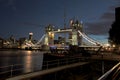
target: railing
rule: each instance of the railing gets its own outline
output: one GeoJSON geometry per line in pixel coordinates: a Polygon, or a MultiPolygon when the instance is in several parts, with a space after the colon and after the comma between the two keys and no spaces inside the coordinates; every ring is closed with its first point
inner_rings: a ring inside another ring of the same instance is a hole
{"type": "MultiPolygon", "coordinates": [[[[80,57],[70,57],[68,58],[60,59],[48,61],[43,61],[43,64],[41,65],[32,66],[28,69],[27,67],[27,69],[31,71],[25,72],[23,72],[25,69],[23,64],[19,64],[11,65],[0,67],[0,78],[7,78],[19,75],[33,72],[38,71],[40,71],[41,69],[35,70],[34,69],[35,67],[39,67],[42,66],[42,68],[42,70],[46,70],[51,68],[60,67],[58,66],[68,65],[74,63],[81,62],[85,62],[89,60],[91,58],[87,57],[84,58],[80,57]]],[[[27,63],[25,65],[29,64],[31,63],[27,63]]]]}
{"type": "Polygon", "coordinates": [[[120,78],[120,62],[113,67],[113,68],[108,71],[97,80],[119,80],[120,78]]]}
{"type": "Polygon", "coordinates": [[[71,58],[57,59],[59,60],[46,61],[43,62],[43,70],[46,69],[48,69],[61,66],[66,65],[72,64],[73,63],[82,62],[86,62],[90,60],[90,57],[83,57],[85,58],[81,57],[69,57],[71,58]]]}
{"type": "MultiPolygon", "coordinates": [[[[40,65],[32,66],[29,68],[26,69],[29,70],[31,71],[23,71],[27,68],[25,68],[23,64],[13,64],[15,65],[11,65],[0,67],[0,78],[6,78],[15,76],[25,73],[34,72],[34,69],[33,68],[37,66],[42,66],[40,65]]],[[[27,63],[24,65],[30,64],[32,63],[27,63]]]]}

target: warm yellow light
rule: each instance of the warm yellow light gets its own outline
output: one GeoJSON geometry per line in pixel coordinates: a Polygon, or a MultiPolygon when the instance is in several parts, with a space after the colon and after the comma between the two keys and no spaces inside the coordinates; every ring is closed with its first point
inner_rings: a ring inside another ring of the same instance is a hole
{"type": "Polygon", "coordinates": [[[51,33],[51,37],[54,38],[54,33],[51,33]]]}
{"type": "Polygon", "coordinates": [[[111,45],[109,44],[105,44],[105,47],[109,47],[111,45]]]}
{"type": "Polygon", "coordinates": [[[31,51],[27,51],[28,55],[29,54],[33,53],[31,51]]]}
{"type": "Polygon", "coordinates": [[[51,34],[51,32],[48,32],[49,37],[51,34]]]}
{"type": "Polygon", "coordinates": [[[114,44],[113,47],[116,47],[114,44]]]}
{"type": "Polygon", "coordinates": [[[54,33],[53,32],[49,32],[48,34],[50,38],[54,38],[54,33]]]}

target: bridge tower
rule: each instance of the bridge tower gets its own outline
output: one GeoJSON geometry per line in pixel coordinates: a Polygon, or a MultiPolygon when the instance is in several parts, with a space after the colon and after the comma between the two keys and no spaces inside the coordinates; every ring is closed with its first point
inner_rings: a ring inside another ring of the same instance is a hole
{"type": "Polygon", "coordinates": [[[54,34],[53,30],[54,32],[54,27],[53,26],[49,24],[45,29],[45,33],[46,31],[45,36],[45,40],[44,44],[48,46],[49,45],[54,45],[54,34]]]}
{"type": "Polygon", "coordinates": [[[79,37],[78,30],[82,32],[82,21],[81,24],[78,20],[74,21],[76,20],[71,20],[70,23],[70,27],[72,28],[72,32],[70,33],[70,37],[69,37],[71,41],[70,40],[71,45],[81,45],[82,43],[82,37],[80,35],[79,37]]]}

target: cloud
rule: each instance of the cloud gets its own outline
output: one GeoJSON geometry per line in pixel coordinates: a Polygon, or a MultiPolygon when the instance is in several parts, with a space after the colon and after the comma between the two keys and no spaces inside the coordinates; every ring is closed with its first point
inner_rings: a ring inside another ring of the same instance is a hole
{"type": "Polygon", "coordinates": [[[108,34],[108,32],[111,26],[112,22],[113,21],[105,21],[107,22],[103,22],[89,23],[85,23],[86,28],[85,26],[85,31],[87,34],[98,35],[104,35],[108,34]]]}
{"type": "MultiPolygon", "coordinates": [[[[110,6],[108,9],[108,11],[107,11],[100,16],[98,20],[98,22],[94,22],[90,23],[90,22],[85,23],[85,32],[89,33],[87,34],[98,35],[104,35],[108,34],[108,32],[112,24],[115,20],[115,9],[117,5],[112,5],[114,6],[110,6]]],[[[120,0],[115,0],[119,2],[120,2],[120,0]]]]}
{"type": "Polygon", "coordinates": [[[115,18],[115,14],[110,12],[107,12],[103,14],[100,18],[100,19],[105,20],[111,21],[112,19],[112,22],[115,18]]]}

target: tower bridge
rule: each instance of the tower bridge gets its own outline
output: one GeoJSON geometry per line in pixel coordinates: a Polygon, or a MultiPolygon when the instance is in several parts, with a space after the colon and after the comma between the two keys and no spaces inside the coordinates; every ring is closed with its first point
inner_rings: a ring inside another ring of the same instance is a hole
{"type": "MultiPolygon", "coordinates": [[[[81,42],[82,44],[81,39],[78,35],[78,31],[77,33],[78,29],[80,31],[82,31],[82,23],[80,23],[76,20],[77,21],[72,21],[71,19],[70,26],[71,27],[64,29],[57,29],[56,31],[52,25],[48,25],[46,28],[46,32],[45,35],[46,33],[45,39],[45,43],[43,44],[48,45],[54,45],[54,38],[56,33],[67,33],[70,35],[68,37],[70,38],[68,40],[69,44],[74,45],[79,45],[81,42]]],[[[63,41],[63,44],[67,44],[65,42],[67,41],[63,41]]]]}
{"type": "MultiPolygon", "coordinates": [[[[55,29],[53,25],[49,25],[46,27],[45,28],[45,33],[38,42],[33,45],[29,46],[32,47],[41,47],[39,46],[44,45],[49,47],[50,46],[57,45],[58,44],[62,46],[63,44],[63,46],[70,45],[84,46],[83,42],[84,43],[86,42],[84,42],[85,40],[93,45],[91,46],[98,46],[104,45],[103,44],[88,37],[83,31],[83,24],[81,23],[77,20],[75,21],[76,20],[71,20],[70,22],[70,26],[69,28],[61,29],[55,29]],[[58,35],[58,39],[57,42],[58,42],[56,45],[55,39],[56,36],[54,36],[58,33],[61,34],[59,33],[63,33],[67,34],[66,33],[69,35],[66,37],[67,36],[61,37],[63,36],[59,37],[58,35]],[[67,38],[68,37],[68,40],[67,38]]],[[[92,45],[87,45],[90,46],[92,45]]]]}

